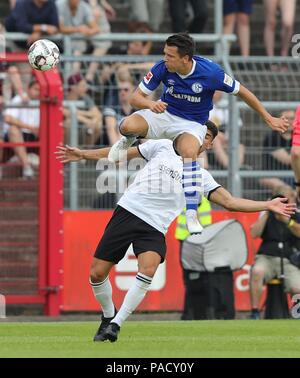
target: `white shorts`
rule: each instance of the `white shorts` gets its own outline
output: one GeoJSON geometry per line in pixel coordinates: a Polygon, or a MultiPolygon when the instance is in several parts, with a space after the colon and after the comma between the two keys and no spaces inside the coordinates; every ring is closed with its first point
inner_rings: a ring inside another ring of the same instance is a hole
{"type": "Polygon", "coordinates": [[[190,134],[196,137],[201,145],[202,145],[206,134],[207,128],[206,126],[193,121],[183,119],[166,111],[162,113],[157,114],[148,109],[136,111],[134,114],[138,114],[144,118],[148,124],[148,132],[145,139],[164,139],[175,140],[180,134],[186,133],[190,134]]]}

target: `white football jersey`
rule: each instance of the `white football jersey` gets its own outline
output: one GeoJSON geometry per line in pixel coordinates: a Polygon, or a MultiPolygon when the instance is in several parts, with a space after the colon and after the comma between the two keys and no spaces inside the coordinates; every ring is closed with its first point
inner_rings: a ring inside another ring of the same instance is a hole
{"type": "MultiPolygon", "coordinates": [[[[182,179],[183,167],[182,158],[175,153],[172,141],[168,140],[150,140],[145,143],[138,146],[140,153],[148,162],[143,169],[138,172],[133,182],[127,189],[119,201],[118,204],[164,234],[167,232],[168,228],[174,219],[181,213],[185,206],[185,198],[182,186],[182,179]]],[[[203,187],[202,195],[209,196],[209,193],[220,186],[213,178],[207,170],[201,168],[203,187]]]]}

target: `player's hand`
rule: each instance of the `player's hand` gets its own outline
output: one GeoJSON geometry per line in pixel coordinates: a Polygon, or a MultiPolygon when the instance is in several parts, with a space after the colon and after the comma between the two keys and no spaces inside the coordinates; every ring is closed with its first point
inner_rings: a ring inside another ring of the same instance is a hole
{"type": "Polygon", "coordinates": [[[277,117],[272,117],[270,121],[268,121],[268,123],[269,127],[276,131],[283,133],[287,131],[290,125],[290,124],[289,120],[285,117],[275,118],[277,117]]]}
{"type": "Polygon", "coordinates": [[[277,214],[289,217],[295,213],[296,208],[296,204],[294,203],[285,203],[289,200],[286,198],[277,197],[275,199],[268,201],[268,210],[273,212],[277,214]]]}
{"type": "Polygon", "coordinates": [[[42,34],[41,33],[37,31],[38,32],[34,32],[28,37],[27,41],[27,45],[29,46],[36,41],[41,38],[42,34]]]}
{"type": "Polygon", "coordinates": [[[90,29],[87,25],[83,24],[78,27],[78,32],[82,33],[83,35],[88,36],[90,33],[90,29]]]}
{"type": "Polygon", "coordinates": [[[46,27],[47,28],[46,31],[47,34],[50,35],[56,34],[58,31],[57,27],[53,25],[47,24],[46,27]]]}
{"type": "Polygon", "coordinates": [[[149,109],[153,112],[156,113],[163,113],[166,109],[168,105],[168,104],[164,102],[159,100],[160,101],[153,101],[149,109]]]}
{"type": "Polygon", "coordinates": [[[57,151],[53,152],[56,154],[56,159],[60,161],[62,163],[67,163],[72,162],[79,161],[83,159],[82,152],[81,150],[75,147],[71,147],[67,145],[65,146],[57,146],[57,151]]]}

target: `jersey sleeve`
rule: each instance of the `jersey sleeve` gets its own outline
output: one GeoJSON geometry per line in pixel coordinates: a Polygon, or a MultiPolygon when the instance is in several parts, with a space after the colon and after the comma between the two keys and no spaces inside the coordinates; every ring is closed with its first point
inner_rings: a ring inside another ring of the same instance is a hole
{"type": "Polygon", "coordinates": [[[140,83],[139,85],[139,89],[144,93],[148,95],[152,93],[160,84],[163,78],[164,73],[165,69],[165,66],[163,61],[159,61],[161,62],[156,63],[147,74],[140,83]]]}
{"type": "Polygon", "coordinates": [[[235,95],[239,92],[240,87],[240,83],[236,80],[226,73],[224,71],[220,66],[216,64],[214,69],[213,80],[213,88],[214,90],[218,90],[235,95]]]}
{"type": "Polygon", "coordinates": [[[215,181],[211,174],[206,170],[204,169],[202,169],[202,176],[204,192],[204,196],[209,199],[209,195],[215,190],[220,187],[221,187],[221,185],[215,181]]]}

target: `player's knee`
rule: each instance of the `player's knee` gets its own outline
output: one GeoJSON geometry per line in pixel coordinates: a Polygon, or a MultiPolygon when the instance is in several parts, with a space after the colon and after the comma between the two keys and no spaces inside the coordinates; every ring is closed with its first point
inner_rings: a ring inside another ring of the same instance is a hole
{"type": "Polygon", "coordinates": [[[15,137],[21,135],[20,129],[16,126],[12,125],[9,128],[8,133],[9,137],[15,137]]]}
{"type": "Polygon", "coordinates": [[[269,17],[267,20],[267,27],[273,31],[275,30],[276,26],[276,18],[274,17],[269,17]]]}
{"type": "Polygon", "coordinates": [[[284,20],[283,22],[282,20],[282,28],[288,32],[290,32],[288,33],[292,32],[293,28],[293,22],[288,20],[284,20]]]}
{"type": "Polygon", "coordinates": [[[142,266],[139,268],[139,272],[147,276],[148,277],[153,277],[157,269],[157,266],[155,265],[151,265],[147,266],[142,266]]]}
{"type": "Polygon", "coordinates": [[[106,274],[103,270],[96,266],[93,266],[90,271],[90,279],[92,283],[96,283],[104,281],[107,275],[106,274]]]}
{"type": "Polygon", "coordinates": [[[127,118],[125,118],[120,125],[120,130],[121,134],[126,135],[130,135],[130,134],[132,131],[131,120],[127,118]]]}

